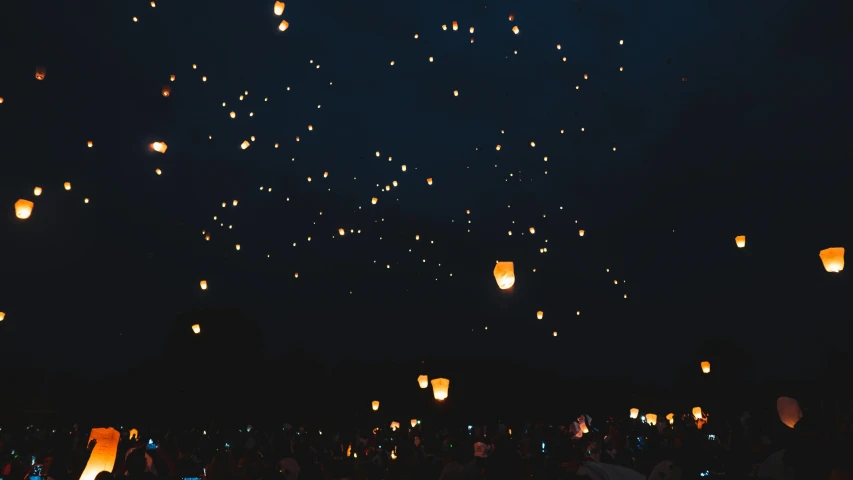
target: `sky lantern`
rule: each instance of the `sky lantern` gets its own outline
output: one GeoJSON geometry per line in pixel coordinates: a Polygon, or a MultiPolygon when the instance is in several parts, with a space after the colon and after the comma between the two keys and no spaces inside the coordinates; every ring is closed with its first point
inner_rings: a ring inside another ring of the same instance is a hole
{"type": "Polygon", "coordinates": [[[208,286],[207,281],[205,280],[201,280],[200,283],[200,288],[203,290],[207,290],[208,286]]]}
{"type": "Polygon", "coordinates": [[[428,376],[426,375],[420,375],[417,380],[420,388],[423,389],[427,388],[429,384],[428,376]]]}
{"type": "Polygon", "coordinates": [[[0,103],[1,105],[4,101],[4,98],[2,97],[0,97],[0,103]]]}
{"type": "Polygon", "coordinates": [[[374,400],[371,405],[373,411],[378,411],[380,403],[378,400],[374,400]]]}
{"type": "Polygon", "coordinates": [[[706,361],[702,361],[700,365],[701,365],[702,372],[706,374],[710,373],[711,369],[711,367],[710,362],[706,361]]]}
{"type": "Polygon", "coordinates": [[[328,171],[325,171],[323,174],[324,179],[325,178],[328,178],[328,171]]]}
{"type": "Polygon", "coordinates": [[[510,12],[508,16],[508,20],[512,22],[515,18],[514,12],[510,12]]]}
{"type": "Polygon", "coordinates": [[[404,173],[407,169],[407,166],[404,164],[405,165],[401,165],[401,169],[404,173]]]}
{"type": "Polygon", "coordinates": [[[313,127],[312,125],[308,125],[308,129],[309,131],[313,131],[313,127]]]}
{"type": "Polygon", "coordinates": [[[538,310],[536,315],[538,320],[542,320],[544,316],[544,312],[540,310],[539,312],[538,310]]]}
{"type": "Polygon", "coordinates": [[[241,245],[240,244],[236,244],[235,246],[236,250],[240,251],[239,250],[241,249],[241,245]]]}
{"type": "Polygon", "coordinates": [[[390,427],[392,431],[395,431],[401,428],[399,422],[393,421],[390,423],[390,427]]]}
{"type": "Polygon", "coordinates": [[[345,229],[343,228],[339,228],[338,231],[338,233],[340,236],[344,236],[345,234],[345,229]]]}
{"type": "Polygon", "coordinates": [[[502,262],[498,261],[493,271],[496,282],[501,290],[506,290],[512,287],[515,283],[514,266],[513,262],[502,262]]]}
{"type": "Polygon", "coordinates": [[[585,230],[581,229],[580,229],[578,233],[579,233],[579,236],[583,237],[585,234],[585,230]]]}
{"type": "Polygon", "coordinates": [[[781,421],[790,428],[794,428],[797,423],[802,419],[803,415],[797,400],[789,397],[781,397],[777,399],[777,412],[781,421]]]}
{"type": "Polygon", "coordinates": [[[432,185],[433,184],[433,180],[430,176],[430,178],[427,178],[427,181],[428,185],[432,185]]]}
{"type": "Polygon", "coordinates": [[[201,329],[199,324],[193,324],[191,328],[194,334],[200,334],[201,329]]]}
{"type": "Polygon", "coordinates": [[[87,141],[87,144],[88,148],[92,148],[93,146],[93,141],[89,140],[91,141],[87,141]]]}
{"type": "Polygon", "coordinates": [[[514,34],[518,34],[519,33],[519,29],[518,26],[513,26],[512,30],[514,34]]]}
{"type": "Polygon", "coordinates": [[[744,235],[740,235],[735,237],[736,244],[738,248],[744,248],[746,243],[746,238],[744,235]]]}
{"type": "Polygon", "coordinates": [[[174,75],[170,75],[170,81],[174,82],[176,78],[176,76],[174,75]]]}
{"type": "Polygon", "coordinates": [[[289,24],[286,20],[282,20],[278,28],[281,32],[282,32],[286,31],[289,26],[289,24]]]}
{"type": "Polygon", "coordinates": [[[820,257],[827,272],[838,273],[842,271],[844,267],[844,255],[845,249],[842,247],[835,247],[833,248],[828,248],[820,251],[820,257]]]}
{"type": "Polygon", "coordinates": [[[666,415],[666,419],[668,420],[669,424],[674,424],[674,413],[670,413],[666,415]]]}
{"type": "Polygon", "coordinates": [[[530,227],[529,229],[529,233],[531,234],[535,234],[535,229],[534,227],[530,227]]]}
{"type": "Polygon", "coordinates": [[[469,33],[473,34],[474,32],[474,28],[473,26],[469,28],[469,33]]]}
{"type": "Polygon", "coordinates": [[[635,419],[638,417],[639,413],[639,409],[635,408],[631,408],[629,412],[629,418],[635,419]]]}
{"type": "Polygon", "coordinates": [[[46,69],[43,67],[36,67],[35,76],[36,80],[40,80],[38,81],[44,80],[44,79],[46,75],[46,69]]]}
{"type": "Polygon", "coordinates": [[[19,199],[15,204],[16,217],[20,219],[28,219],[31,215],[34,206],[33,202],[23,199],[19,199]]]}
{"type": "Polygon", "coordinates": [[[454,90],[453,93],[453,95],[458,97],[459,93],[458,90],[454,90]]]}
{"type": "Polygon", "coordinates": [[[167,85],[166,85],[161,88],[161,92],[163,97],[169,97],[171,92],[171,87],[167,85]]]}
{"type": "Polygon", "coordinates": [[[456,21],[452,21],[452,27],[453,31],[457,31],[458,29],[458,22],[456,21]]]}
{"type": "Polygon", "coordinates": [[[239,203],[238,200],[234,199],[232,202],[232,206],[236,207],[238,204],[239,203]]]}
{"type": "Polygon", "coordinates": [[[65,182],[64,184],[64,188],[66,191],[70,191],[71,189],[71,183],[69,182],[65,182]]]}
{"type": "Polygon", "coordinates": [[[33,192],[34,196],[40,196],[42,193],[42,188],[38,186],[36,186],[33,192]]]}
{"type": "Polygon", "coordinates": [[[3,321],[5,318],[5,312],[0,312],[0,321],[3,321]]]}
{"type": "Polygon", "coordinates": [[[699,420],[703,417],[703,413],[701,407],[697,406],[698,407],[693,407],[692,412],[692,414],[695,420],[699,420]]]}
{"type": "Polygon", "coordinates": [[[536,146],[534,141],[531,141],[530,144],[531,147],[535,148],[535,146],[536,146]]]}
{"type": "Polygon", "coordinates": [[[417,426],[418,420],[413,418],[413,419],[410,420],[410,424],[412,428],[415,428],[417,426]]]}
{"type": "Polygon", "coordinates": [[[450,383],[449,379],[441,378],[432,379],[431,382],[433,389],[434,398],[439,401],[445,400],[448,396],[449,384],[450,383]]]}
{"type": "Polygon", "coordinates": [[[444,24],[441,26],[442,30],[445,30],[446,32],[447,28],[446,24],[444,24]]]}
{"type": "Polygon", "coordinates": [[[657,421],[657,415],[652,413],[647,413],[646,416],[646,421],[649,425],[653,426],[656,425],[657,421]]]}
{"type": "Polygon", "coordinates": [[[152,150],[159,153],[164,154],[166,151],[168,147],[166,143],[164,142],[153,142],[151,145],[152,150]]]}
{"type": "Polygon", "coordinates": [[[373,205],[377,204],[378,200],[378,198],[376,197],[372,197],[371,202],[373,205]]]}
{"type": "Polygon", "coordinates": [[[274,4],[274,13],[277,17],[282,15],[285,8],[285,3],[280,1],[276,1],[274,4]]]}
{"type": "Polygon", "coordinates": [[[245,140],[244,140],[241,145],[241,149],[243,149],[243,150],[247,149],[250,145],[249,141],[245,140]]]}
{"type": "Polygon", "coordinates": [[[229,115],[230,117],[230,118],[234,119],[236,116],[236,112],[232,111],[231,111],[229,115]]]}

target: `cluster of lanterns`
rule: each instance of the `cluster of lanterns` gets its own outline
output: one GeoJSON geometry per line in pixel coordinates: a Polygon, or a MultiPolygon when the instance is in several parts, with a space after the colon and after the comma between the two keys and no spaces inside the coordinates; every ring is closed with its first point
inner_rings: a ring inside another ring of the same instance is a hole
{"type": "MultiPolygon", "coordinates": [[[[445,378],[435,378],[430,381],[427,375],[419,375],[417,378],[418,386],[422,389],[427,389],[431,383],[432,386],[434,399],[438,401],[442,401],[448,398],[449,390],[450,380],[445,378]]],[[[380,400],[373,400],[371,403],[371,407],[373,411],[378,411],[380,406],[380,400]]],[[[413,428],[417,423],[417,419],[411,419],[413,428]]],[[[398,422],[392,422],[392,429],[394,428],[394,424],[398,422]]],[[[395,426],[399,429],[399,423],[395,426]]]]}

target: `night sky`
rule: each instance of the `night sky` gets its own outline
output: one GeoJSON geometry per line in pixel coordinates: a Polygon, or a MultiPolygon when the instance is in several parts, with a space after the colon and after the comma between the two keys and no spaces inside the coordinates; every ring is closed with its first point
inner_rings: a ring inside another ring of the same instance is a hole
{"type": "Polygon", "coordinates": [[[820,249],[853,245],[850,219],[851,29],[842,2],[721,3],[664,1],[454,2],[292,0],[277,18],[272,1],[172,0],[79,1],[3,4],[5,40],[0,47],[0,139],[3,145],[0,195],[8,213],[0,234],[0,312],[0,359],[6,366],[29,363],[117,372],[159,352],[177,314],[191,309],[235,307],[261,327],[269,355],[300,347],[334,358],[347,353],[369,358],[456,355],[510,356],[570,373],[669,377],[681,361],[693,361],[701,337],[731,336],[753,353],[758,377],[804,375],[831,349],[848,349],[852,305],[848,272],[827,273],[818,255],[820,249]],[[516,285],[510,292],[499,290],[491,272],[496,260],[515,261],[516,285]],[[31,219],[16,220],[14,205],[19,197],[36,202],[31,219]],[[168,143],[166,154],[149,151],[155,140],[168,143]],[[747,248],[737,249],[734,236],[747,235],[747,248]],[[34,79],[38,66],[47,69],[44,81],[34,79]]]}

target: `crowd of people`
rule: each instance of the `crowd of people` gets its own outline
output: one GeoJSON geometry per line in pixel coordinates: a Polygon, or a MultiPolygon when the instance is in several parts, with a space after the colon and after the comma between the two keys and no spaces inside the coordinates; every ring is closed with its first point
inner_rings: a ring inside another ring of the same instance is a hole
{"type": "MultiPolygon", "coordinates": [[[[598,420],[584,415],[564,426],[539,422],[513,426],[497,423],[490,425],[468,425],[452,428],[413,421],[344,431],[329,431],[287,424],[228,428],[214,424],[204,428],[160,429],[113,425],[120,434],[114,467],[97,475],[96,480],[152,480],[161,479],[224,480],[519,480],[524,478],[563,479],[640,479],[671,480],[713,477],[789,480],[853,479],[853,451],[850,447],[850,414],[840,421],[829,422],[806,414],[792,428],[766,429],[745,412],[739,419],[715,420],[679,414],[659,421],[636,414],[598,420]],[[768,436],[770,430],[782,433],[768,436]]],[[[1,480],[79,480],[94,447],[87,428],[77,425],[55,429],[32,425],[0,429],[0,458],[2,462],[1,480]]]]}

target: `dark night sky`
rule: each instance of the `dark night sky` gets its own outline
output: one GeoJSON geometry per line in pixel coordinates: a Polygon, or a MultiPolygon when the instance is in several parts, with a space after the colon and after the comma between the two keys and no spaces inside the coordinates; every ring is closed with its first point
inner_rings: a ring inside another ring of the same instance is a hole
{"type": "Polygon", "coordinates": [[[236,307],[261,325],[269,354],[300,346],[332,356],[357,352],[368,358],[492,352],[598,375],[670,376],[683,358],[692,361],[700,335],[731,335],[753,350],[759,377],[807,373],[829,348],[847,348],[851,311],[849,273],[825,273],[817,253],[825,247],[850,246],[851,29],[841,2],[635,2],[450,2],[292,0],[283,12],[291,28],[280,34],[270,1],[158,0],[155,9],[144,1],[71,0],[48,7],[36,1],[5,5],[0,77],[0,139],[3,146],[0,191],[9,216],[1,229],[0,358],[6,366],[37,360],[47,365],[120,371],[146,355],[157,353],[177,313],[196,307],[236,307]],[[515,261],[517,280],[513,293],[499,292],[491,273],[497,259],[515,261]],[[36,200],[33,217],[23,223],[13,217],[17,198],[36,200]],[[165,156],[146,150],[155,139],[168,142],[165,156]],[[737,250],[733,236],[747,234],[747,249],[737,250]],[[44,82],[33,78],[37,64],[48,69],[44,82]],[[170,99],[159,93],[174,73],[170,99]],[[253,134],[258,139],[244,152],[238,145],[253,134]],[[339,239],[339,227],[362,230],[339,239]],[[399,187],[380,192],[395,179],[399,187]]]}

